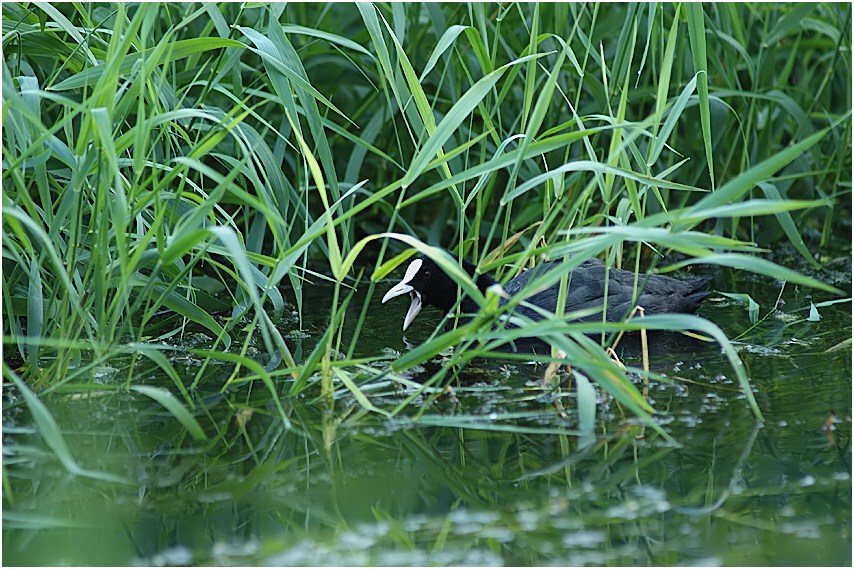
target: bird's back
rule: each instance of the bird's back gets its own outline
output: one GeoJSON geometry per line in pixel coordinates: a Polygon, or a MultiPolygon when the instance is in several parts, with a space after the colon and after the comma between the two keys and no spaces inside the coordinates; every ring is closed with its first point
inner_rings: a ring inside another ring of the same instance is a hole
{"type": "MultiPolygon", "coordinates": [[[[569,273],[564,314],[580,311],[596,311],[578,319],[582,321],[602,321],[601,311],[605,308],[607,321],[618,321],[624,319],[636,305],[643,307],[647,315],[669,313],[694,313],[702,301],[711,294],[706,288],[712,277],[707,276],[681,280],[662,275],[649,275],[613,268],[607,269],[607,291],[606,286],[606,266],[600,259],[589,259],[569,273]]],[[[510,296],[516,295],[536,276],[559,267],[561,262],[551,261],[527,270],[507,283],[504,288],[510,296]]],[[[535,305],[553,314],[558,300],[559,286],[554,285],[541,291],[535,291],[524,299],[526,303],[535,305]]],[[[535,320],[543,318],[538,312],[526,306],[518,306],[515,312],[535,320]]]]}

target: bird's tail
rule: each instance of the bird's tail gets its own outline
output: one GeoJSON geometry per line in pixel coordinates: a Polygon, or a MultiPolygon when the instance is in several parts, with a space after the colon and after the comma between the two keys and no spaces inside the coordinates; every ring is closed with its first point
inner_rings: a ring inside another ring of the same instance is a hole
{"type": "Polygon", "coordinates": [[[687,281],[689,288],[685,297],[686,301],[694,305],[694,307],[699,306],[700,303],[713,293],[708,287],[714,276],[708,275],[695,278],[687,281]]]}

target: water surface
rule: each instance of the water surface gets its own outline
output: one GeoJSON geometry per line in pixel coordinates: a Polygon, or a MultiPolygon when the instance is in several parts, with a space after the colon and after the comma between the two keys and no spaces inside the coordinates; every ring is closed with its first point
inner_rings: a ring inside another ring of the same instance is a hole
{"type": "MultiPolygon", "coordinates": [[[[311,389],[297,398],[281,397],[294,428],[285,430],[263,386],[235,383],[221,391],[234,366],[208,369],[196,395],[198,419],[212,439],[196,443],[157,402],[118,390],[88,396],[57,394],[45,399],[80,465],[125,477],[126,484],[69,475],[41,440],[28,412],[7,389],[4,421],[3,563],[11,565],[190,565],[851,565],[851,307],[847,302],[820,309],[821,321],[806,322],[809,306],[831,297],[788,285],[781,295],[786,304],[751,330],[745,306],[719,296],[704,305],[701,313],[736,338],[766,422],[755,422],[725,357],[717,347],[670,348],[653,354],[651,368],[673,382],[651,382],[648,396],[661,414],[656,419],[678,444],[671,444],[629,418],[601,392],[596,439],[590,444],[576,436],[575,392],[554,393],[538,386],[544,367],[517,361],[478,361],[464,369],[451,392],[433,400],[423,394],[392,419],[362,409],[340,382],[333,410],[311,389]]],[[[393,356],[408,349],[400,330],[406,302],[381,306],[376,293],[355,356],[393,356]]],[[[280,326],[299,361],[308,355],[328,319],[330,289],[318,283],[305,298],[305,334],[289,319],[280,326]]],[[[380,378],[368,368],[348,370],[375,406],[390,411],[414,391],[391,374],[380,378]]],[[[780,285],[767,279],[732,275],[724,270],[716,279],[718,289],[747,292],[760,303],[762,317],[775,305],[780,285]]],[[[405,337],[415,345],[431,332],[440,315],[425,309],[405,337]]],[[[123,385],[128,362],[116,361],[98,371],[96,383],[123,385]]],[[[138,383],[170,386],[158,368],[139,366],[138,383]]],[[[186,355],[174,363],[187,379],[195,376],[202,362],[186,355]]],[[[401,380],[421,381],[442,364],[438,359],[404,375],[401,380]]],[[[351,334],[365,290],[355,296],[345,332],[351,334]]],[[[205,345],[205,335],[193,332],[181,340],[189,345],[205,345]]]]}

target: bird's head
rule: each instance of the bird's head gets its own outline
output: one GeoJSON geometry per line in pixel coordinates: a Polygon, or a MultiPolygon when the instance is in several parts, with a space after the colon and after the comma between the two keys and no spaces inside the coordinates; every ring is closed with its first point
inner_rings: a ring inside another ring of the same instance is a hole
{"type": "MultiPolygon", "coordinates": [[[[388,291],[382,299],[382,304],[398,296],[409,294],[411,301],[410,307],[404,319],[403,330],[407,329],[424,305],[433,306],[448,314],[458,301],[458,286],[430,257],[422,256],[410,262],[402,280],[388,291]]],[[[483,293],[495,281],[487,275],[476,275],[476,267],[467,261],[463,261],[463,268],[474,280],[483,293]]]]}

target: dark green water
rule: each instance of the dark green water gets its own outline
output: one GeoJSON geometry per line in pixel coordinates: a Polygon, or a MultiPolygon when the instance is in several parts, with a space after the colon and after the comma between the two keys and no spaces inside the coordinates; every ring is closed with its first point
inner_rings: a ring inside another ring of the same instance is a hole
{"type": "MultiPolygon", "coordinates": [[[[332,412],[316,399],[318,390],[284,403],[295,428],[285,431],[263,386],[238,385],[219,393],[233,367],[209,371],[198,395],[197,418],[209,434],[221,433],[206,443],[195,443],[163,408],[146,397],[114,391],[87,398],[58,395],[45,398],[80,465],[126,477],[126,485],[68,475],[41,439],[25,406],[4,406],[3,564],[8,565],[57,564],[232,565],[851,565],[851,303],[820,308],[821,321],[805,322],[810,301],[828,300],[829,296],[787,286],[783,292],[784,306],[737,342],[766,420],[756,423],[725,359],[716,347],[654,353],[651,367],[676,383],[651,383],[649,393],[664,428],[679,444],[672,445],[624,418],[615,404],[599,405],[599,439],[583,448],[575,435],[574,393],[559,395],[566,417],[555,407],[555,396],[534,385],[544,368],[517,362],[483,362],[467,368],[455,393],[422,407],[420,398],[392,420],[363,410],[342,386],[332,412]]],[[[377,294],[356,357],[406,351],[400,330],[406,302],[381,306],[377,294]]],[[[329,289],[317,286],[306,300],[306,314],[309,337],[289,340],[298,359],[307,355],[328,317],[329,289]]],[[[728,300],[711,300],[700,312],[734,338],[750,327],[746,307],[728,300]]],[[[780,286],[766,279],[741,277],[737,284],[726,271],[716,279],[718,289],[750,293],[760,304],[762,317],[774,305],[780,286]]],[[[388,376],[362,386],[374,405],[390,411],[412,391],[388,376]]],[[[439,314],[425,310],[406,335],[415,344],[429,333],[439,314]]],[[[127,376],[121,361],[102,369],[95,381],[120,386],[127,376]]],[[[136,380],[145,384],[170,385],[155,368],[136,380]]],[[[177,365],[190,378],[201,363],[188,357],[177,365]]],[[[357,294],[353,318],[362,303],[357,294]]]]}

